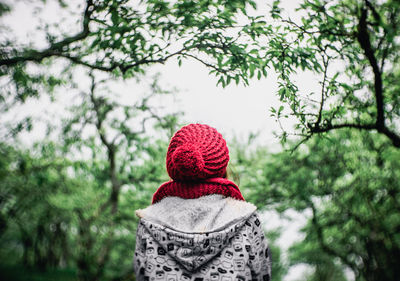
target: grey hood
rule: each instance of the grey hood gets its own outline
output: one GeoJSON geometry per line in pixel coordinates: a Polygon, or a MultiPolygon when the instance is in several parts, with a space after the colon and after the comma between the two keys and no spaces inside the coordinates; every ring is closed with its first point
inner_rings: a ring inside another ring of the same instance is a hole
{"type": "Polygon", "coordinates": [[[221,253],[225,247],[233,242],[233,247],[242,247],[243,243],[239,242],[235,243],[235,236],[238,231],[245,226],[248,218],[255,212],[256,208],[253,204],[225,197],[221,195],[211,195],[193,199],[184,199],[176,197],[167,197],[155,204],[150,206],[145,209],[136,211],[137,216],[141,218],[141,223],[143,227],[155,240],[157,245],[146,246],[145,254],[149,256],[153,255],[162,260],[166,254],[170,256],[188,270],[193,271],[197,269],[221,253]]]}

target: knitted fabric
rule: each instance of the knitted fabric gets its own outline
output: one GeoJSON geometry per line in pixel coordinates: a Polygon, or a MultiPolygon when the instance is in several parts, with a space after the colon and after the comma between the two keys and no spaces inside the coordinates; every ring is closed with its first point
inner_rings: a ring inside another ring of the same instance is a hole
{"type": "Polygon", "coordinates": [[[239,189],[236,184],[231,181],[224,178],[210,178],[212,179],[207,179],[201,182],[193,182],[171,181],[165,183],[160,186],[153,196],[152,204],[156,203],[160,201],[165,197],[174,196],[187,199],[193,199],[198,198],[202,196],[213,194],[219,194],[239,200],[245,201],[239,189]]]}
{"type": "Polygon", "coordinates": [[[201,124],[191,124],[181,128],[172,138],[167,153],[166,162],[168,174],[173,180],[180,181],[194,181],[211,178],[225,177],[226,169],[229,159],[229,152],[225,141],[220,133],[215,129],[207,125],[201,124]]]}
{"type": "Polygon", "coordinates": [[[229,152],[225,141],[220,133],[215,129],[207,125],[199,124],[190,124],[179,129],[172,138],[167,152],[166,163],[168,173],[173,180],[161,185],[153,196],[153,204],[168,196],[174,196],[187,199],[193,199],[212,194],[219,194],[240,200],[244,200],[239,189],[235,183],[224,178],[229,158],[229,152]]]}

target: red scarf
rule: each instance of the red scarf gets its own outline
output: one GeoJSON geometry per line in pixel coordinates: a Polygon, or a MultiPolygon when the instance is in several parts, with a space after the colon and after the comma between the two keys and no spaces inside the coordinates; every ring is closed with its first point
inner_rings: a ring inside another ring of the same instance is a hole
{"type": "Polygon", "coordinates": [[[194,199],[202,196],[214,194],[219,194],[239,200],[245,201],[237,185],[233,182],[224,178],[211,178],[200,181],[196,181],[192,182],[186,181],[169,181],[161,185],[158,189],[153,196],[152,204],[156,203],[166,197],[174,196],[183,198],[188,199],[194,199]]]}

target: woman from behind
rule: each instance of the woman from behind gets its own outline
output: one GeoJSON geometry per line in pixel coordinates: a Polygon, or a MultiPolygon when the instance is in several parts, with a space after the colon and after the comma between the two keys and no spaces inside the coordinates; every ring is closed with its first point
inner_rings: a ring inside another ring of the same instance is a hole
{"type": "Polygon", "coordinates": [[[137,280],[200,281],[271,280],[271,265],[269,251],[261,224],[254,205],[245,201],[237,185],[226,178],[226,170],[229,160],[229,152],[225,141],[222,136],[216,129],[204,124],[190,124],[178,130],[172,138],[168,148],[166,159],[167,170],[171,180],[161,185],[153,196],[152,204],[147,208],[136,211],[139,220],[134,258],[134,268],[137,280]]]}

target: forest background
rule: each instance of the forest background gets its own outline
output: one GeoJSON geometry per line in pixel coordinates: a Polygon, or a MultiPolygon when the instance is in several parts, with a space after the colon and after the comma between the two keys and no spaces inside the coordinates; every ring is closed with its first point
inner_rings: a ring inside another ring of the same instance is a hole
{"type": "Polygon", "coordinates": [[[337,1],[309,0],[292,2],[286,1],[207,0],[147,1],[103,0],[70,1],[56,0],[0,1],[1,38],[0,67],[0,275],[7,280],[135,280],[132,265],[137,220],[133,211],[149,204],[156,188],[168,178],[165,169],[165,153],[169,139],[180,126],[193,122],[209,123],[226,135],[231,154],[230,175],[239,185],[245,198],[258,206],[263,215],[273,259],[273,280],[400,280],[400,126],[399,1],[347,0],[337,1]]]}

